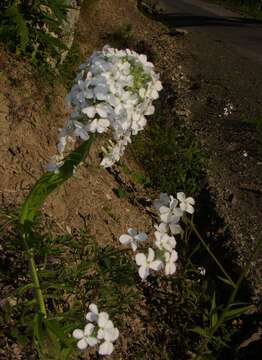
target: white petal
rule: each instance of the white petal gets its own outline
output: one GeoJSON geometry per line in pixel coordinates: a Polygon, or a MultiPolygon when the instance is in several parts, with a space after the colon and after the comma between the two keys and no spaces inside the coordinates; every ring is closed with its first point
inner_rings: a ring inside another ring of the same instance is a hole
{"type": "Polygon", "coordinates": [[[99,347],[99,351],[98,351],[100,355],[109,355],[113,352],[114,348],[113,344],[110,342],[106,342],[102,343],[99,347]]]}
{"type": "Polygon", "coordinates": [[[137,265],[141,266],[146,265],[147,261],[146,257],[143,253],[140,253],[136,254],[135,260],[137,264],[137,265]]]}
{"type": "Polygon", "coordinates": [[[102,328],[105,326],[109,319],[109,317],[108,313],[104,312],[100,312],[102,313],[99,313],[98,318],[98,323],[99,327],[103,327],[102,328]]]}
{"type": "Polygon", "coordinates": [[[156,260],[150,263],[150,269],[157,271],[160,270],[163,264],[161,260],[156,260]]]}
{"type": "Polygon", "coordinates": [[[143,233],[139,233],[139,234],[135,236],[135,240],[139,241],[143,241],[147,240],[147,234],[143,233]]]}
{"type": "Polygon", "coordinates": [[[135,237],[137,234],[137,230],[132,228],[129,228],[128,231],[127,231],[130,236],[135,237]]]}
{"type": "Polygon", "coordinates": [[[176,262],[178,258],[178,254],[174,249],[171,254],[170,261],[175,262],[176,262]]]}
{"type": "Polygon", "coordinates": [[[110,342],[114,342],[119,336],[119,331],[118,329],[113,327],[114,328],[107,329],[105,330],[104,335],[105,340],[110,342]]]}
{"type": "Polygon", "coordinates": [[[81,339],[84,337],[84,333],[83,330],[77,329],[76,329],[72,332],[74,333],[72,334],[75,339],[81,339]]]}
{"type": "Polygon", "coordinates": [[[160,242],[162,238],[162,234],[163,235],[161,232],[157,231],[155,232],[154,233],[155,237],[158,242],[160,242]]]}
{"type": "Polygon", "coordinates": [[[142,280],[144,280],[148,277],[149,273],[149,269],[148,266],[141,266],[139,269],[139,276],[140,276],[142,280]]]}
{"type": "Polygon", "coordinates": [[[89,346],[93,347],[94,346],[98,343],[98,342],[97,338],[93,337],[88,337],[86,340],[89,346]]]}
{"type": "Polygon", "coordinates": [[[105,132],[110,125],[110,121],[108,119],[102,118],[103,119],[99,119],[97,123],[97,131],[98,133],[102,133],[105,132]]]}
{"type": "Polygon", "coordinates": [[[155,110],[155,107],[153,105],[149,105],[151,106],[148,106],[147,111],[146,109],[145,115],[150,115],[154,114],[155,110]]]}
{"type": "Polygon", "coordinates": [[[101,340],[102,339],[104,339],[104,330],[103,329],[99,329],[97,333],[97,338],[101,340]]]}
{"type": "Polygon", "coordinates": [[[120,242],[125,245],[129,244],[133,239],[130,235],[124,234],[125,235],[121,235],[119,239],[120,242]]]}
{"type": "Polygon", "coordinates": [[[154,260],[155,254],[153,249],[151,248],[149,248],[148,251],[148,259],[147,257],[148,262],[152,262],[154,260]]]}
{"type": "Polygon", "coordinates": [[[167,275],[171,275],[175,273],[176,271],[176,267],[175,263],[168,263],[167,265],[166,263],[165,270],[165,274],[167,275]]]}
{"type": "Polygon", "coordinates": [[[98,315],[98,308],[96,304],[93,303],[89,305],[89,307],[90,311],[98,315]]]}
{"type": "Polygon", "coordinates": [[[182,228],[179,224],[171,223],[169,225],[171,233],[175,235],[179,234],[183,232],[182,228]]]}
{"type": "Polygon", "coordinates": [[[97,314],[96,314],[92,312],[88,312],[86,316],[86,320],[92,322],[96,322],[97,320],[97,314]]]}
{"type": "Polygon", "coordinates": [[[96,113],[96,108],[93,106],[92,106],[82,109],[82,112],[88,116],[90,118],[94,118],[94,117],[96,113]]]}
{"type": "Polygon", "coordinates": [[[85,326],[84,331],[84,335],[86,336],[90,336],[92,333],[95,327],[93,324],[89,323],[85,326]]]}
{"type": "Polygon", "coordinates": [[[192,197],[189,197],[186,199],[187,203],[188,203],[192,205],[196,204],[195,203],[195,201],[192,197]]]}
{"type": "Polygon", "coordinates": [[[101,116],[103,118],[107,117],[107,110],[106,106],[102,105],[103,104],[99,104],[96,106],[96,110],[100,117],[101,116]]]}
{"type": "Polygon", "coordinates": [[[104,328],[104,329],[108,329],[106,330],[114,328],[113,322],[110,320],[108,320],[105,325],[104,328]]]}
{"type": "Polygon", "coordinates": [[[88,344],[85,338],[82,339],[77,342],[77,347],[81,350],[83,350],[87,348],[88,344]]]}
{"type": "Polygon", "coordinates": [[[184,193],[182,192],[178,192],[177,194],[177,198],[180,202],[184,202],[186,198],[184,193]]]}
{"type": "Polygon", "coordinates": [[[88,140],[89,136],[88,132],[83,128],[76,128],[74,131],[75,136],[77,136],[81,138],[81,139],[85,141],[88,140]]]}
{"type": "Polygon", "coordinates": [[[186,210],[188,213],[193,214],[194,212],[194,208],[189,204],[188,203],[186,210]]]}
{"type": "Polygon", "coordinates": [[[163,223],[160,223],[159,227],[159,231],[163,233],[167,232],[167,224],[163,223]]]}
{"type": "Polygon", "coordinates": [[[134,253],[135,251],[136,253],[137,247],[138,247],[136,242],[131,242],[131,247],[134,253]]]}
{"type": "Polygon", "coordinates": [[[159,211],[161,215],[164,214],[168,214],[170,211],[169,207],[165,206],[161,206],[159,209],[159,211]]]}

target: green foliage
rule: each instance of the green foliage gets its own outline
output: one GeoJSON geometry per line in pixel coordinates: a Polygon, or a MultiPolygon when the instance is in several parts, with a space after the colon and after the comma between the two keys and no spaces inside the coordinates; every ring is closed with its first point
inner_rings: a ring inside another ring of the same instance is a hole
{"type": "Polygon", "coordinates": [[[156,113],[148,126],[143,133],[139,134],[134,141],[134,151],[136,156],[140,161],[145,170],[147,176],[154,187],[161,191],[174,194],[178,191],[182,191],[192,194],[196,194],[199,189],[199,183],[203,176],[203,157],[197,140],[192,132],[186,128],[182,121],[177,118],[174,112],[170,112],[170,108],[165,102],[171,95],[163,93],[159,102],[156,113]]]}
{"type": "Polygon", "coordinates": [[[34,64],[38,64],[44,61],[50,61],[50,58],[59,59],[61,49],[66,49],[66,47],[59,38],[63,24],[66,20],[66,16],[68,9],[66,0],[36,0],[32,1],[26,0],[3,0],[0,6],[0,40],[6,43],[9,49],[14,50],[19,54],[21,53],[29,56],[34,64]]]}

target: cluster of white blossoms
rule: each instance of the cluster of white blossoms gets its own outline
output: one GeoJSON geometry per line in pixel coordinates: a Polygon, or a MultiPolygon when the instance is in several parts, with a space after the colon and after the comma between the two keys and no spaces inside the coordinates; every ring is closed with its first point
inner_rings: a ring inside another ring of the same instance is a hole
{"type": "Polygon", "coordinates": [[[102,51],[94,52],[80,67],[73,86],[67,97],[68,103],[72,106],[73,110],[62,129],[60,129],[58,147],[59,155],[53,158],[54,162],[49,164],[48,170],[58,172],[61,165],[65,149],[68,142],[74,143],[76,139],[87,140],[92,133],[103,133],[111,130],[111,137],[107,149],[102,149],[105,154],[101,164],[105,168],[111,166],[120,159],[127,145],[131,140],[131,136],[135,135],[145,127],[147,121],[145,116],[153,114],[155,109],[151,102],[159,97],[159,92],[162,88],[159,75],[155,73],[153,64],[147,61],[147,57],[130,50],[119,50],[105,46],[102,51]]]}
{"type": "MultiPolygon", "coordinates": [[[[143,281],[153,272],[163,269],[166,275],[173,275],[176,271],[176,264],[178,257],[177,251],[175,250],[176,244],[175,235],[180,235],[183,231],[181,226],[179,223],[184,213],[193,214],[195,201],[192,197],[186,198],[185,193],[179,192],[176,198],[165,193],[161,193],[158,199],[154,201],[154,206],[159,212],[161,223],[155,226],[156,230],[154,234],[155,238],[154,245],[156,249],[149,247],[147,256],[143,253],[137,253],[135,257],[136,262],[139,267],[139,275],[143,281]]],[[[134,252],[137,250],[139,242],[147,240],[147,235],[144,233],[139,233],[133,229],[128,229],[128,234],[124,234],[120,236],[119,241],[123,244],[130,245],[134,252]]]]}
{"type": "Polygon", "coordinates": [[[117,340],[119,336],[119,331],[113,324],[109,317],[108,313],[104,312],[99,312],[97,305],[91,304],[89,307],[89,311],[86,316],[86,319],[88,322],[83,330],[79,329],[75,329],[73,332],[73,337],[78,340],[77,347],[81,350],[85,350],[88,346],[92,347],[99,344],[98,354],[103,355],[109,355],[113,352],[114,348],[113,342],[117,340]]]}

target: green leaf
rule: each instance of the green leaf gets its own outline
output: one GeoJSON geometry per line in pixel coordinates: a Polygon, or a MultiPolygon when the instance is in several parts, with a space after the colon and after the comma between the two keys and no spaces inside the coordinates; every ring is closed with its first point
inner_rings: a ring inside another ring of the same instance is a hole
{"type": "Polygon", "coordinates": [[[190,331],[198,334],[201,336],[205,337],[209,337],[208,332],[207,334],[207,329],[206,329],[199,327],[195,327],[191,329],[190,330],[190,331]]]}
{"type": "Polygon", "coordinates": [[[37,181],[33,188],[24,202],[20,214],[20,222],[23,226],[27,223],[32,223],[34,220],[40,207],[49,195],[73,175],[75,167],[79,165],[80,162],[84,160],[89,151],[92,141],[93,143],[94,135],[91,135],[89,139],[82,143],[76,150],[72,152],[65,158],[63,166],[60,166],[59,173],[47,172],[37,181]]]}
{"type": "Polygon", "coordinates": [[[17,290],[17,294],[20,296],[22,296],[22,294],[28,290],[33,288],[34,286],[34,284],[32,283],[28,283],[30,284],[27,284],[18,288],[17,290]]]}
{"type": "Polygon", "coordinates": [[[44,341],[43,332],[43,315],[40,313],[36,313],[33,320],[33,324],[34,340],[37,349],[40,349],[41,348],[44,341]]]}
{"type": "Polygon", "coordinates": [[[210,312],[211,318],[211,328],[212,328],[217,324],[218,318],[216,304],[216,295],[215,291],[214,291],[211,303],[211,308],[210,312]]]}
{"type": "Polygon", "coordinates": [[[250,310],[251,306],[249,305],[250,306],[246,306],[239,308],[227,311],[226,316],[225,314],[224,320],[227,321],[238,317],[249,310],[250,310]]]}
{"type": "Polygon", "coordinates": [[[46,328],[58,338],[63,341],[64,339],[64,334],[63,330],[60,325],[58,321],[54,319],[50,319],[45,321],[46,328]]]}
{"type": "Polygon", "coordinates": [[[231,282],[227,279],[220,276],[217,276],[221,281],[228,285],[232,286],[234,288],[237,286],[231,282]]]}
{"type": "Polygon", "coordinates": [[[25,52],[27,46],[29,42],[29,33],[27,25],[22,13],[20,13],[16,4],[17,3],[13,3],[12,6],[7,9],[4,15],[6,17],[11,21],[15,23],[16,27],[17,35],[18,35],[20,39],[20,43],[19,45],[22,52],[25,52]]]}

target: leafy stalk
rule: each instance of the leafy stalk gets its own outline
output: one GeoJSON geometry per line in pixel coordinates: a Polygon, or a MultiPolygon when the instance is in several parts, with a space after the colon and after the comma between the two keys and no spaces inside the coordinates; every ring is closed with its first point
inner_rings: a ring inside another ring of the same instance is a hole
{"type": "Polygon", "coordinates": [[[91,145],[94,139],[94,135],[91,135],[89,139],[82,143],[76,150],[72,152],[65,158],[64,163],[60,168],[58,173],[46,172],[35,184],[22,206],[19,217],[19,221],[22,227],[22,237],[28,256],[29,267],[30,273],[34,287],[35,295],[39,310],[39,311],[46,319],[47,315],[44,299],[40,285],[39,279],[34,257],[34,249],[30,248],[29,242],[31,234],[31,229],[34,221],[39,209],[42,205],[50,193],[57,189],[61,185],[72,176],[76,167],[84,160],[88,153],[91,145]]]}

